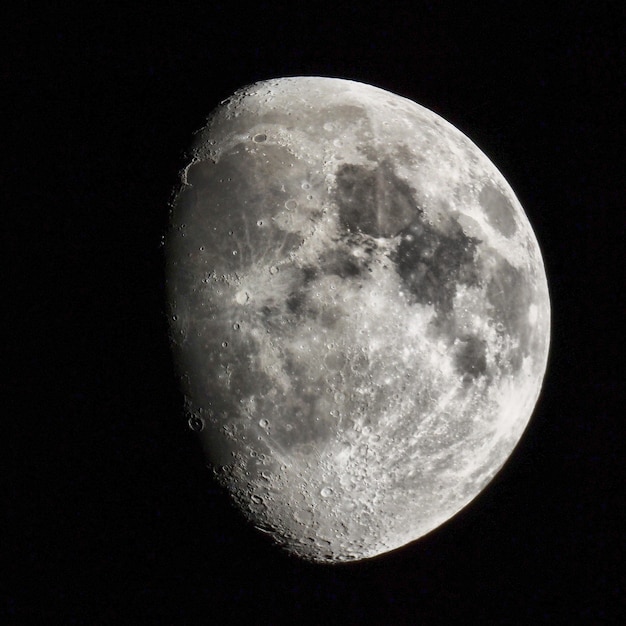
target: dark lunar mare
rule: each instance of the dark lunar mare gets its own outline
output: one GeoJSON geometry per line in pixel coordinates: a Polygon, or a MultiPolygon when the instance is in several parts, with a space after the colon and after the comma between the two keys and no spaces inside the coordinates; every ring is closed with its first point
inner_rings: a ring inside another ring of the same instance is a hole
{"type": "Polygon", "coordinates": [[[401,227],[409,223],[414,216],[417,209],[414,199],[414,191],[408,184],[397,177],[392,166],[387,160],[383,160],[374,170],[355,164],[345,164],[340,167],[336,175],[336,184],[334,198],[338,206],[341,224],[347,232],[360,232],[375,237],[393,237],[401,227]]]}
{"type": "MultiPolygon", "coordinates": [[[[454,219],[448,223],[446,234],[424,219],[424,210],[416,203],[414,190],[397,176],[388,160],[382,160],[374,170],[355,164],[345,164],[339,168],[336,179],[335,200],[339,208],[340,221],[346,241],[358,234],[374,237],[398,237],[399,241],[390,258],[406,290],[405,296],[413,303],[434,306],[439,323],[457,336],[454,319],[453,301],[458,285],[475,286],[479,284],[479,272],[476,265],[476,250],[481,241],[464,233],[460,225],[454,219]]],[[[478,336],[466,335],[458,338],[459,345],[455,353],[455,366],[466,384],[487,373],[486,341],[478,336]]],[[[351,259],[336,259],[327,262],[325,270],[345,278],[358,276],[361,268],[351,259]]],[[[510,273],[505,271],[502,277],[511,282],[510,273]]]]}
{"type": "Polygon", "coordinates": [[[355,164],[344,164],[338,169],[334,198],[338,206],[341,226],[348,233],[361,233],[374,237],[401,237],[398,246],[391,258],[407,290],[414,302],[434,305],[438,314],[445,315],[451,311],[457,283],[472,286],[478,284],[478,274],[474,263],[476,250],[480,240],[466,235],[456,221],[452,221],[449,232],[445,234],[424,220],[424,213],[415,200],[415,191],[396,175],[391,164],[383,159],[374,170],[355,164]]]}
{"type": "Polygon", "coordinates": [[[469,335],[461,339],[460,349],[455,353],[455,364],[457,371],[463,375],[463,382],[470,382],[487,373],[487,363],[486,354],[487,344],[485,340],[473,335],[469,335]]]}
{"type": "Polygon", "coordinates": [[[459,225],[454,221],[450,234],[443,234],[428,223],[419,215],[400,232],[400,241],[392,257],[399,275],[414,300],[421,304],[433,304],[438,315],[447,315],[452,309],[457,285],[478,286],[479,278],[474,261],[478,239],[465,235],[459,225]]]}

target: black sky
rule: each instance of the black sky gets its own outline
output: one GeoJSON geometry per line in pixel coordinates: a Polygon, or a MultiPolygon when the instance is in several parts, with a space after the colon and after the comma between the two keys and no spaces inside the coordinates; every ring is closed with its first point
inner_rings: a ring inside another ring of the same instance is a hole
{"type": "Polygon", "coordinates": [[[2,13],[4,53],[0,59],[0,88],[5,126],[0,174],[6,228],[8,387],[6,418],[9,446],[2,549],[9,562],[0,616],[3,623],[124,624],[457,624],[618,623],[624,621],[623,428],[618,407],[623,384],[622,348],[624,205],[624,13],[621,3],[596,1],[543,4],[434,2],[320,3],[172,3],[164,9],[140,1],[122,9],[101,3],[44,10],[33,3],[2,13]],[[364,81],[413,99],[444,117],[470,137],[500,168],[524,206],[544,254],[553,305],[553,339],[544,389],[528,431],[508,464],[479,499],[439,530],[402,550],[366,562],[333,568],[307,565],[285,556],[244,525],[213,485],[185,421],[167,346],[160,239],[167,225],[167,204],[192,135],[212,108],[239,87],[258,80],[289,75],[325,75],[364,81]]]}

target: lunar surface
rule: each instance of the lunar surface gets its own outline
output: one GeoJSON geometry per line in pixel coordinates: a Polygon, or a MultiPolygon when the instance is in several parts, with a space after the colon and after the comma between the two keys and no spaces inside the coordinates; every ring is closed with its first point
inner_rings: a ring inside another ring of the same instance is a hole
{"type": "Polygon", "coordinates": [[[546,367],[550,332],[550,307],[545,271],[537,241],[521,205],[500,172],[466,136],[436,114],[407,99],[372,86],[346,80],[315,77],[293,77],[266,81],[243,88],[221,104],[198,133],[172,205],[171,226],[166,242],[168,299],[173,349],[185,396],[190,428],[198,434],[214,474],[249,520],[290,553],[315,562],[351,561],[372,557],[410,543],[443,524],[476,497],[504,464],[521,437],[537,401],[546,367]]]}

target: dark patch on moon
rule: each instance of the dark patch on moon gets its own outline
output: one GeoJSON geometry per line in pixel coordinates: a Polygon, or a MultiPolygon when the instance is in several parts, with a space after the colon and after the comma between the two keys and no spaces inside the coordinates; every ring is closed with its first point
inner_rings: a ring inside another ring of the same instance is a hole
{"type": "Polygon", "coordinates": [[[302,268],[303,276],[303,284],[307,285],[314,281],[317,276],[319,272],[315,267],[311,266],[306,266],[302,268]]]}
{"type": "Polygon", "coordinates": [[[466,235],[456,222],[448,235],[437,230],[419,217],[400,232],[400,242],[392,257],[405,286],[415,301],[424,304],[433,304],[439,314],[448,314],[452,309],[457,284],[462,283],[470,286],[478,284],[479,276],[474,261],[476,247],[480,240],[466,235]]]}
{"type": "Polygon", "coordinates": [[[320,274],[320,269],[312,266],[307,265],[299,269],[291,283],[291,290],[287,296],[285,301],[285,305],[288,312],[298,317],[314,313],[308,305],[308,294],[309,288],[316,280],[320,274]]]}
{"type": "Polygon", "coordinates": [[[510,200],[501,190],[490,184],[486,184],[482,189],[479,196],[479,201],[491,225],[502,233],[507,238],[513,236],[517,230],[517,226],[514,215],[515,212],[510,200]]]}
{"type": "Polygon", "coordinates": [[[408,184],[397,177],[390,163],[384,159],[374,170],[355,164],[345,164],[340,167],[336,175],[336,187],[334,193],[334,198],[339,208],[339,215],[342,226],[349,232],[360,232],[375,237],[390,237],[396,234],[413,219],[419,210],[414,199],[414,191],[408,184]]]}
{"type": "Polygon", "coordinates": [[[476,336],[471,335],[461,338],[460,342],[460,347],[455,355],[455,365],[459,373],[463,376],[464,380],[468,382],[486,374],[487,370],[486,347],[486,341],[476,336]]]}
{"type": "Polygon", "coordinates": [[[297,315],[303,312],[306,299],[306,295],[301,289],[296,291],[292,291],[287,297],[286,304],[288,311],[297,315]]]}
{"type": "Polygon", "coordinates": [[[512,369],[515,373],[521,368],[523,357],[529,355],[531,335],[531,328],[528,318],[529,304],[534,301],[531,286],[525,273],[517,269],[503,257],[499,262],[497,268],[487,286],[486,294],[492,309],[492,314],[499,332],[504,335],[509,335],[515,338],[519,346],[512,351],[510,363],[512,369]]]}
{"type": "MultiPolygon", "coordinates": [[[[302,267],[290,281],[290,290],[285,300],[285,307],[287,312],[294,315],[298,318],[316,318],[320,312],[319,308],[315,306],[308,296],[314,284],[323,277],[333,275],[345,280],[349,280],[360,276],[366,268],[351,254],[349,248],[344,247],[330,250],[319,258],[319,263],[318,267],[308,266],[302,267]]],[[[322,323],[328,321],[328,325],[333,326],[337,320],[335,315],[327,311],[322,323]]],[[[268,314],[273,313],[267,306],[268,314]]]]}
{"type": "Polygon", "coordinates": [[[345,250],[335,250],[325,255],[322,261],[322,265],[325,274],[337,275],[341,278],[346,279],[357,277],[361,274],[362,270],[357,260],[345,250]]]}
{"type": "Polygon", "coordinates": [[[414,166],[418,163],[420,159],[414,154],[413,154],[405,144],[398,144],[394,151],[394,158],[403,163],[409,165],[414,166]]]}

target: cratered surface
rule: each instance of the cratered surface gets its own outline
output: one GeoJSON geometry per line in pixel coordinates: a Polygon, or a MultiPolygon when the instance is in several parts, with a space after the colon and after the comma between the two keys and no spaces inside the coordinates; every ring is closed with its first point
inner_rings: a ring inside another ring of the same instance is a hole
{"type": "Polygon", "coordinates": [[[190,427],[197,431],[215,475],[250,521],[290,552],[311,561],[330,562],[364,559],[395,549],[437,528],[476,497],[504,464],[523,433],[538,398],[546,366],[550,331],[550,309],[546,277],[538,244],[520,203],[499,171],[469,139],[445,120],[414,102],[375,87],[347,80],[315,77],[297,77],[264,81],[238,91],[216,109],[197,136],[174,201],[167,247],[167,280],[173,347],[184,390],[190,427]]]}

